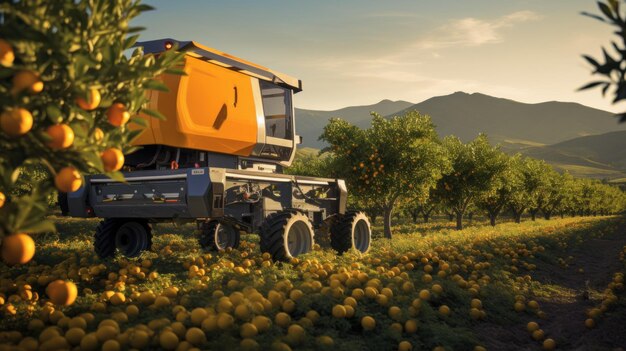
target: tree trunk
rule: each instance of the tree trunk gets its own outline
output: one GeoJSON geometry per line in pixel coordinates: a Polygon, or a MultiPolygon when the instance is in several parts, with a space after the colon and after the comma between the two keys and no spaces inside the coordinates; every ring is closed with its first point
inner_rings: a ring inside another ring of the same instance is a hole
{"type": "Polygon", "coordinates": [[[423,217],[424,223],[429,223],[429,221],[430,215],[428,214],[423,214],[423,217]]]}
{"type": "Polygon", "coordinates": [[[544,219],[549,220],[551,219],[551,214],[553,214],[549,211],[544,211],[544,219]]]}
{"type": "Polygon", "coordinates": [[[415,210],[411,210],[410,213],[414,224],[417,224],[418,220],[418,211],[415,210]]]}
{"type": "Polygon", "coordinates": [[[522,213],[521,211],[519,212],[514,212],[515,223],[521,223],[521,219],[522,213]]]}
{"type": "Polygon", "coordinates": [[[392,207],[389,207],[384,209],[384,234],[385,238],[391,239],[392,237],[391,229],[392,215],[392,207]]]}
{"type": "Polygon", "coordinates": [[[473,212],[470,212],[468,215],[469,222],[471,225],[473,217],[473,212]]]}
{"type": "Polygon", "coordinates": [[[536,210],[530,210],[531,216],[532,221],[535,221],[536,220],[536,216],[537,212],[536,210]]]}
{"type": "Polygon", "coordinates": [[[452,213],[448,213],[449,221],[453,221],[454,219],[454,214],[452,213]]]}
{"type": "Polygon", "coordinates": [[[461,230],[463,229],[463,225],[462,221],[463,217],[463,212],[461,211],[457,211],[456,214],[456,228],[457,230],[461,230]]]}
{"type": "Polygon", "coordinates": [[[561,210],[560,215],[561,219],[565,218],[564,217],[564,212],[562,211],[561,210]]]}
{"type": "Polygon", "coordinates": [[[495,226],[496,224],[496,215],[491,213],[489,215],[490,220],[490,224],[491,226],[495,226]]]}

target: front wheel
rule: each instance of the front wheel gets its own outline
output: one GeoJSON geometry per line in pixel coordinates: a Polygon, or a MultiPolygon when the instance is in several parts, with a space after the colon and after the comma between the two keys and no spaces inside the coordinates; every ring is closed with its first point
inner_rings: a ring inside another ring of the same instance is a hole
{"type": "Polygon", "coordinates": [[[199,243],[202,248],[206,250],[211,250],[215,251],[224,250],[228,248],[238,248],[240,241],[240,233],[238,229],[232,225],[214,220],[212,221],[202,223],[199,240],[199,243]]]}
{"type": "Polygon", "coordinates": [[[294,211],[284,211],[272,214],[266,218],[261,227],[260,234],[261,237],[260,244],[261,251],[270,253],[273,259],[279,261],[285,261],[302,254],[309,252],[313,249],[314,241],[314,234],[312,225],[308,217],[301,213],[294,211]]]}
{"type": "Polygon", "coordinates": [[[94,244],[94,248],[97,255],[101,258],[105,258],[114,256],[117,248],[125,257],[136,257],[142,252],[151,248],[152,242],[151,226],[145,221],[111,218],[107,218],[100,223],[96,229],[94,244]]]}
{"type": "Polygon", "coordinates": [[[331,232],[330,239],[332,248],[341,254],[353,248],[363,253],[367,252],[369,250],[371,243],[371,229],[369,221],[366,215],[362,212],[354,211],[350,211],[339,217],[331,228],[331,232]]]}

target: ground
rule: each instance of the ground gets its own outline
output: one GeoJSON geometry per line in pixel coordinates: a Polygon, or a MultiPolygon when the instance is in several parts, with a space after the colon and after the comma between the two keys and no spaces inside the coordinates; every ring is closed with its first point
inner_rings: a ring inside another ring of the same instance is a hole
{"type": "Polygon", "coordinates": [[[354,252],[338,257],[329,249],[318,249],[289,263],[277,263],[260,254],[256,235],[244,235],[241,248],[227,252],[202,252],[194,237],[194,226],[155,225],[153,249],[136,259],[120,258],[101,260],[92,253],[92,235],[98,220],[55,218],[59,233],[36,237],[39,246],[34,261],[24,267],[0,266],[1,297],[0,342],[9,345],[36,343],[46,349],[56,342],[71,346],[95,340],[95,348],[106,346],[162,349],[165,336],[174,336],[177,349],[271,349],[395,350],[409,345],[414,349],[472,350],[478,346],[491,350],[539,350],[545,339],[553,339],[558,350],[611,350],[626,348],[626,298],[623,287],[626,246],[626,217],[585,217],[498,224],[493,228],[480,221],[459,232],[452,229],[454,224],[441,220],[428,224],[404,224],[395,226],[393,240],[381,239],[381,228],[376,227],[373,249],[364,256],[354,252]],[[67,307],[48,304],[44,287],[57,278],[75,281],[80,291],[76,303],[67,307]],[[545,335],[535,341],[527,330],[527,322],[537,322],[545,335]],[[362,321],[367,316],[374,318],[374,330],[366,330],[362,321]],[[591,313],[595,326],[588,329],[584,323],[591,313]],[[76,319],[83,330],[70,329],[76,319]],[[115,325],[109,336],[105,331],[108,324],[115,325]],[[36,294],[39,298],[23,293],[28,289],[36,294]],[[513,309],[517,301],[520,311],[513,309]]]}

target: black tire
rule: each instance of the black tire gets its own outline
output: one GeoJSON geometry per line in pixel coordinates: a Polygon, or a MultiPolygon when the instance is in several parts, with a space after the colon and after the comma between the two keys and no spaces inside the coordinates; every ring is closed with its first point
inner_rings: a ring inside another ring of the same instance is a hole
{"type": "Polygon", "coordinates": [[[234,249],[238,247],[240,243],[240,231],[235,227],[227,223],[221,223],[215,220],[202,223],[198,240],[201,247],[206,250],[216,251],[223,250],[227,248],[232,248],[234,249]]]}
{"type": "Polygon", "coordinates": [[[115,246],[125,257],[134,257],[139,256],[142,252],[151,248],[152,242],[152,238],[151,229],[147,222],[131,221],[127,221],[117,229],[115,237],[115,246]]]}
{"type": "Polygon", "coordinates": [[[275,261],[287,261],[292,258],[310,251],[313,249],[314,241],[314,234],[312,225],[307,216],[296,211],[283,211],[269,215],[263,223],[260,230],[260,247],[261,251],[270,253],[272,257],[275,261]]]}
{"type": "Polygon", "coordinates": [[[371,229],[369,221],[367,217],[363,212],[357,211],[350,211],[340,216],[331,228],[331,233],[330,237],[331,247],[340,254],[342,254],[354,247],[354,248],[363,253],[367,252],[369,250],[371,243],[371,229]]]}
{"type": "Polygon", "coordinates": [[[58,196],[57,198],[59,207],[61,211],[62,216],[67,216],[69,213],[69,211],[68,194],[63,192],[58,192],[58,196]]]}
{"type": "Polygon", "coordinates": [[[123,223],[123,221],[116,219],[106,219],[101,221],[96,229],[94,244],[94,249],[97,255],[102,259],[110,257],[114,255],[116,249],[115,240],[115,236],[118,229],[123,223]]]}

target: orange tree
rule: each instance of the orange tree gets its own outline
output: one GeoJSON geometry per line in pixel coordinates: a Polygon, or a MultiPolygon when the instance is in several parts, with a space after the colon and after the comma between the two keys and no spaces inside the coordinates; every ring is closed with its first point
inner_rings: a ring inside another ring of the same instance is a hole
{"type": "Polygon", "coordinates": [[[397,116],[387,119],[373,112],[371,127],[367,129],[361,129],[341,119],[331,119],[320,138],[328,142],[332,151],[331,164],[332,176],[345,179],[349,188],[349,192],[358,199],[357,203],[368,204],[366,207],[382,209],[383,213],[385,237],[391,238],[391,220],[394,207],[401,201],[417,197],[419,193],[427,192],[449,166],[430,118],[415,111],[411,111],[401,116],[397,116]]]}
{"type": "MultiPolygon", "coordinates": [[[[123,163],[123,154],[134,151],[128,144],[139,134],[144,122],[135,116],[146,102],[145,89],[164,89],[164,85],[153,78],[164,72],[181,73],[171,68],[181,56],[172,50],[157,57],[145,54],[138,48],[131,52],[141,28],[129,27],[129,21],[150,7],[131,0],[116,1],[98,0],[81,1],[69,0],[50,1],[33,0],[15,2],[3,2],[0,6],[0,238],[17,233],[31,233],[54,230],[53,224],[45,219],[47,209],[46,200],[56,189],[62,192],[75,191],[82,185],[82,174],[107,172],[108,176],[120,178],[119,170],[123,163]],[[30,178],[23,170],[36,165],[46,170],[44,177],[30,178]],[[18,191],[19,183],[29,183],[29,192],[18,191]]],[[[156,117],[160,116],[157,112],[144,109],[143,112],[156,117]]]]}
{"type": "Polygon", "coordinates": [[[465,143],[453,136],[446,137],[443,142],[447,155],[450,160],[452,168],[443,174],[437,185],[437,195],[442,201],[456,216],[456,227],[459,231],[463,227],[462,222],[463,217],[469,207],[475,204],[479,197],[493,190],[496,180],[501,173],[505,171],[507,163],[507,156],[496,147],[490,145],[485,135],[481,135],[471,142],[465,143]]]}

